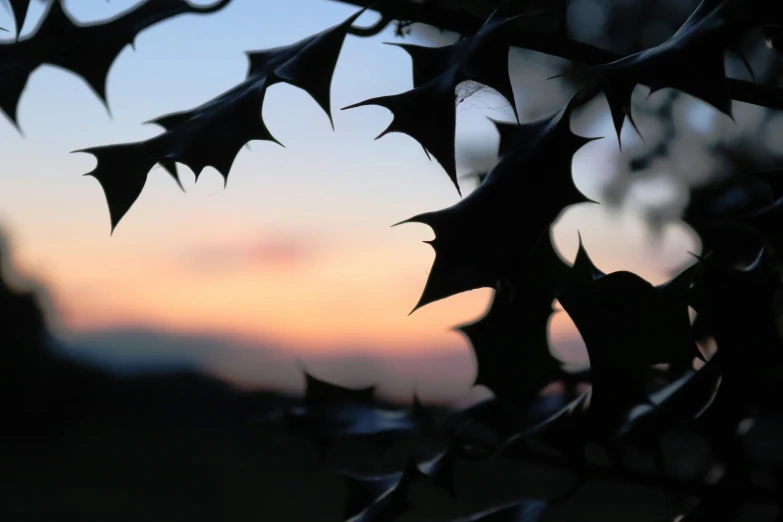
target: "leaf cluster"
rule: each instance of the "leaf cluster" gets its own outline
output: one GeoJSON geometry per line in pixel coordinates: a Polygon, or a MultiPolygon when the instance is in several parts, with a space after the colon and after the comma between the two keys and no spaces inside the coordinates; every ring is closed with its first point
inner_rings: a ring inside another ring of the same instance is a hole
{"type": "MultiPolygon", "coordinates": [[[[758,456],[759,445],[736,431],[748,419],[777,426],[783,421],[779,401],[783,363],[779,321],[779,293],[783,268],[783,172],[743,172],[695,192],[684,217],[704,238],[705,252],[666,284],[655,286],[629,271],[605,273],[591,261],[581,242],[573,265],[563,262],[551,241],[551,227],[565,208],[577,204],[595,204],[575,187],[571,167],[574,155],[596,138],[579,136],[570,130],[572,114],[601,93],[606,99],[619,142],[625,119],[636,128],[630,102],[634,88],[673,89],[699,99],[730,119],[738,84],[725,76],[725,51],[739,52],[739,40],[760,29],[776,50],[783,19],[781,4],[759,0],[704,0],[671,38],[652,48],[628,56],[575,64],[581,87],[560,111],[533,122],[497,123],[500,140],[497,165],[456,205],[406,219],[433,228],[435,259],[417,308],[462,292],[484,287],[497,289],[491,307],[480,321],[460,327],[472,345],[478,368],[476,382],[489,388],[495,397],[438,425],[415,402],[412,415],[375,419],[371,389],[350,392],[309,377],[305,405],[288,413],[288,428],[314,438],[321,447],[339,437],[359,437],[382,449],[409,433],[433,434],[447,446],[430,459],[411,458],[406,467],[381,477],[351,474],[348,480],[356,489],[354,521],[407,520],[573,520],[577,513],[584,520],[708,520],[720,513],[720,520],[747,520],[748,506],[764,505],[780,512],[783,468],[758,456]],[[574,321],[589,351],[590,370],[578,378],[591,383],[586,393],[575,392],[574,379],[548,349],[547,326],[556,298],[574,321]],[[481,486],[465,477],[505,473],[520,475],[513,493],[489,506],[469,508],[471,491],[481,486]],[[709,457],[679,472],[666,441],[695,440],[709,457]],[[446,501],[425,505],[410,499],[415,483],[447,492],[446,501]],[[560,408],[542,407],[542,389],[557,382],[569,389],[560,408]],[[637,501],[634,508],[617,497],[624,495],[637,501]],[[689,307],[698,315],[691,323],[689,307]]],[[[195,108],[154,119],[165,131],[143,142],[82,149],[98,158],[93,175],[105,191],[113,230],[140,195],[152,166],[159,163],[176,179],[178,162],[197,174],[210,165],[227,178],[238,151],[250,140],[276,141],[260,116],[268,87],[283,82],[306,90],[331,119],[330,85],[343,42],[352,32],[360,11],[342,23],[292,45],[249,53],[247,78],[233,88],[195,108]]],[[[510,13],[505,1],[481,25],[452,45],[435,48],[395,43],[412,57],[413,88],[403,93],[360,101],[345,109],[375,104],[391,111],[394,119],[379,137],[395,131],[410,136],[436,159],[459,192],[455,161],[455,87],[468,80],[493,88],[516,108],[507,62],[511,45],[567,50],[561,27],[545,32],[529,30],[534,4],[510,13]]],[[[27,77],[39,65],[50,62],[82,75],[102,99],[107,70],[120,50],[147,26],[182,12],[214,12],[230,2],[200,9],[176,0],[156,0],[100,25],[77,26],[56,1],[32,37],[0,47],[0,107],[12,120],[27,77]]],[[[771,106],[783,107],[780,91],[763,90],[771,106]]],[[[383,1],[376,8],[386,15],[396,9],[383,1]]],[[[429,2],[419,2],[425,20],[429,2]]]]}

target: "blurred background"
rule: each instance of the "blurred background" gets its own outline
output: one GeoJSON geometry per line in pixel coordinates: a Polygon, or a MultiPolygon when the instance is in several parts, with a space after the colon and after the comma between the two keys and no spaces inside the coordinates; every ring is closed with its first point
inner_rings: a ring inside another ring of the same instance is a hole
{"type": "MultiPolygon", "coordinates": [[[[401,37],[394,23],[373,38],[347,37],[334,77],[331,99],[336,130],[307,93],[282,83],[270,89],[263,110],[264,121],[285,148],[268,142],[252,142],[238,155],[225,189],[218,172],[207,168],[196,185],[192,173],[180,165],[185,194],[161,168],[154,169],[139,200],[111,236],[107,204],[97,180],[83,175],[96,164],[92,155],[69,153],[82,148],[148,139],[161,131],[144,121],[199,105],[243,80],[247,67],[245,52],[289,44],[340,22],[357,10],[336,0],[234,1],[226,9],[210,16],[181,16],[145,30],[119,57],[108,75],[108,112],[83,80],[55,67],[41,67],[31,77],[19,106],[20,135],[10,122],[0,122],[0,225],[7,240],[14,285],[38,288],[61,352],[123,374],[188,368],[203,371],[244,387],[298,391],[305,387],[301,367],[320,377],[349,386],[378,385],[378,395],[407,400],[414,391],[426,402],[469,401],[485,392],[471,388],[475,367],[468,341],[452,328],[483,315],[493,290],[475,290],[428,306],[408,316],[424,286],[435,253],[423,242],[434,234],[424,225],[389,226],[413,215],[454,205],[460,198],[443,170],[409,137],[395,133],[373,142],[392,117],[384,108],[338,109],[361,100],[411,89],[411,68],[408,53],[382,42],[399,41],[438,46],[455,42],[457,35],[418,25],[408,26],[401,37]]],[[[771,110],[736,102],[733,121],[685,94],[664,90],[649,96],[643,86],[634,93],[634,113],[644,141],[626,125],[621,153],[602,95],[577,115],[571,128],[582,136],[606,136],[576,153],[573,173],[578,188],[601,205],[575,205],[563,212],[552,233],[563,259],[574,260],[579,232],[596,265],[604,271],[631,270],[655,284],[662,283],[700,251],[700,240],[678,217],[688,201],[688,188],[736,171],[772,168],[783,150],[783,118],[771,110]]],[[[571,0],[567,16],[569,32],[577,40],[628,54],[659,44],[672,35],[698,3],[694,0],[640,1],[571,0]]],[[[487,171],[494,164],[498,139],[491,120],[513,121],[511,106],[491,90],[463,84],[458,108],[457,156],[465,195],[477,186],[469,175],[487,171]]],[[[565,79],[546,79],[565,70],[566,61],[514,48],[508,58],[522,122],[536,120],[560,109],[575,90],[565,79]]],[[[554,353],[566,362],[581,366],[587,362],[580,337],[565,313],[559,311],[549,324],[554,353]]],[[[742,44],[758,83],[781,85],[780,62],[758,33],[742,44]]],[[[137,1],[88,2],[66,1],[66,7],[79,22],[99,21],[131,8],[137,1]]],[[[45,10],[46,2],[33,2],[22,36],[31,32],[45,10]]],[[[727,54],[727,73],[735,78],[752,79],[738,58],[727,54]]],[[[478,10],[476,0],[436,0],[449,7],[478,10]]],[[[14,27],[8,10],[0,9],[0,27],[14,27]]],[[[370,26],[379,16],[369,11],[356,24],[370,26]]]]}

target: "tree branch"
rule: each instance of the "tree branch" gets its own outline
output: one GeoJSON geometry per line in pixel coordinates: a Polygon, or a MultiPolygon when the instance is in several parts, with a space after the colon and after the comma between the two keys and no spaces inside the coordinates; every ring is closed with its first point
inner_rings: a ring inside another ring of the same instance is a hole
{"type": "MultiPolygon", "coordinates": [[[[475,34],[484,21],[462,11],[452,11],[432,1],[418,3],[408,0],[335,0],[356,6],[367,7],[380,13],[383,18],[422,23],[464,35],[475,34]]],[[[574,40],[559,34],[552,35],[521,31],[514,34],[510,42],[512,46],[533,50],[588,65],[597,65],[611,62],[624,57],[620,54],[574,40]]],[[[731,98],[738,101],[783,111],[783,89],[731,78],[727,79],[731,98]]]]}

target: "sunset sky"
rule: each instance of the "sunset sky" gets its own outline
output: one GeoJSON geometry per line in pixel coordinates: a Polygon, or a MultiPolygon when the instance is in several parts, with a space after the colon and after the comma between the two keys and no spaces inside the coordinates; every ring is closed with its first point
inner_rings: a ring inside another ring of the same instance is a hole
{"type": "MultiPolygon", "coordinates": [[[[349,356],[388,362],[385,379],[409,382],[426,380],[435,372],[455,390],[468,388],[473,369],[468,342],[451,328],[481,316],[491,297],[491,289],[474,291],[432,304],[408,316],[423,287],[435,253],[421,241],[433,238],[430,228],[417,224],[390,226],[416,214],[452,205],[460,199],[444,171],[411,138],[396,133],[373,142],[392,118],[386,109],[369,107],[340,112],[339,108],[375,96],[398,93],[411,88],[410,59],[404,51],[381,43],[394,40],[392,27],[372,39],[347,38],[336,70],[332,92],[335,132],[315,102],[302,91],[287,85],[273,86],[267,96],[262,115],[270,130],[286,147],[255,141],[237,157],[225,190],[218,172],[207,168],[196,185],[190,170],[181,167],[185,195],[161,168],[154,169],[140,198],[111,236],[107,203],[96,179],[81,176],[95,167],[94,157],[69,151],[100,145],[141,140],[159,134],[159,127],[141,122],[199,105],[242,80],[248,68],[244,52],[291,43],[342,21],[356,9],[331,0],[235,0],[225,10],[210,16],[185,15],[152,27],[121,53],[109,74],[108,101],[112,117],[82,79],[62,70],[44,66],[33,74],[20,103],[19,120],[24,138],[7,122],[0,122],[0,223],[9,237],[16,271],[43,284],[54,303],[61,336],[140,330],[220,338],[248,349],[274,346],[279,360],[324,361],[349,356]],[[433,362],[451,360],[455,371],[433,362]]],[[[640,218],[631,212],[611,213],[597,204],[569,208],[554,228],[556,244],[568,262],[576,253],[578,228],[595,263],[606,272],[629,268],[656,284],[665,281],[699,244],[683,225],[668,226],[659,243],[652,243],[640,218]]],[[[485,93],[458,109],[458,146],[469,152],[458,157],[464,174],[475,168],[475,157],[492,157],[498,141],[488,117],[511,120],[511,113],[504,101],[485,93]]],[[[617,146],[604,105],[595,124],[573,128],[582,135],[608,136],[583,148],[575,157],[575,182],[589,197],[600,200],[600,183],[610,175],[617,146]]],[[[98,20],[130,7],[135,1],[87,2],[65,1],[77,20],[98,20]]],[[[564,313],[557,314],[551,325],[556,346],[574,346],[578,337],[564,313]]],[[[543,73],[520,82],[527,93],[553,89],[543,73]]],[[[29,32],[43,4],[33,3],[29,32]]],[[[368,25],[376,18],[369,12],[358,23],[368,25]]],[[[519,91],[518,104],[536,98],[519,91]]],[[[464,194],[475,188],[472,181],[464,181],[464,194]]],[[[13,27],[6,12],[0,26],[13,27]]]]}

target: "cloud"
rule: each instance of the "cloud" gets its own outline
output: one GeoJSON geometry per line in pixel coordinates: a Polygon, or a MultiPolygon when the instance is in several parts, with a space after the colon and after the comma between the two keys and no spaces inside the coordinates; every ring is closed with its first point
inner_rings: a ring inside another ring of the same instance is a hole
{"type": "Polygon", "coordinates": [[[254,263],[269,266],[291,266],[311,258],[314,251],[313,244],[308,240],[292,238],[267,238],[249,245],[245,252],[248,258],[254,263]]]}
{"type": "Polygon", "coordinates": [[[319,240],[309,235],[286,233],[266,234],[259,238],[224,241],[188,248],[184,255],[186,263],[190,266],[199,270],[214,271],[233,269],[245,267],[253,267],[272,270],[288,270],[301,268],[317,256],[322,246],[319,240]]]}

